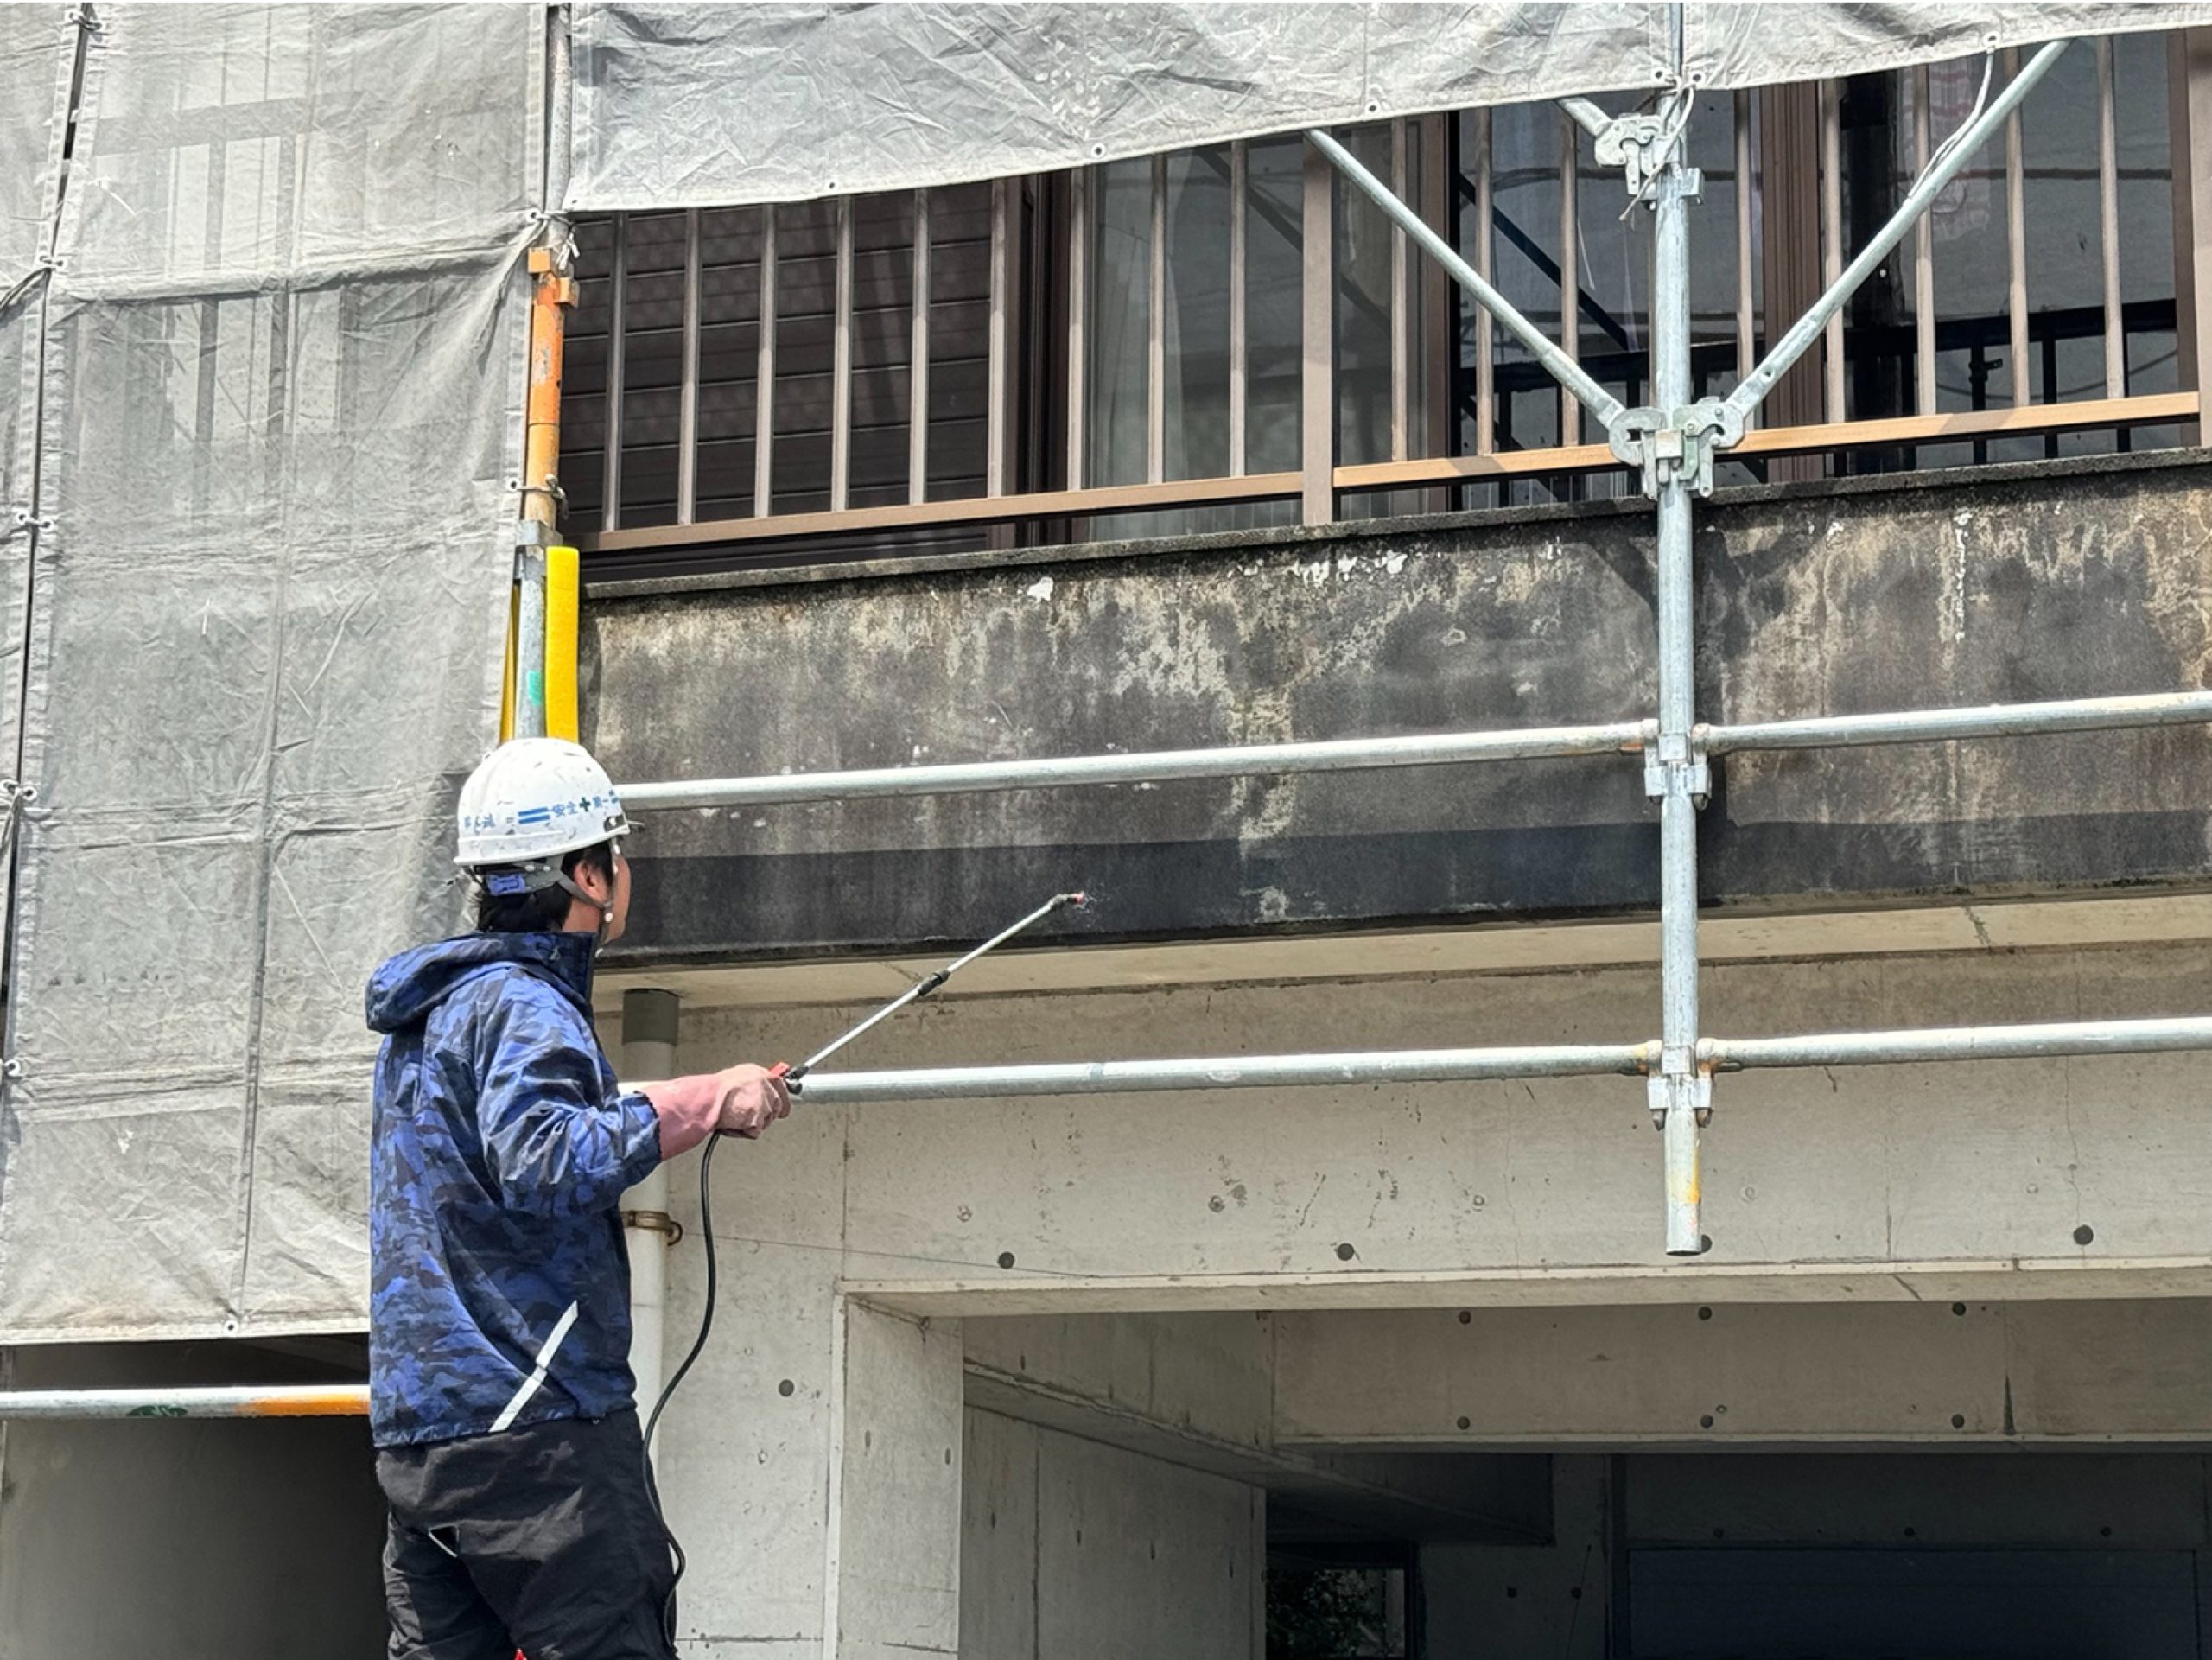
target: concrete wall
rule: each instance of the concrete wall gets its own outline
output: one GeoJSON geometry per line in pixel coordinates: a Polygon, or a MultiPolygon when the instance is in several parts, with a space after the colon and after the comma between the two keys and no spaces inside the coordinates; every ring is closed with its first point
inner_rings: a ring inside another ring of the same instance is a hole
{"type": "MultiPolygon", "coordinates": [[[[683,778],[1632,718],[1651,714],[1651,576],[1647,513],[1599,505],[1182,542],[959,558],[868,573],[781,572],[597,589],[586,617],[594,746],[620,779],[683,778]]],[[[887,949],[987,935],[1024,896],[1081,886],[1104,899],[1062,932],[1087,940],[1643,912],[1656,903],[1656,843],[1637,761],[1624,759],[655,815],[640,842],[632,961],[887,949]]],[[[2198,687],[2212,674],[2212,550],[2200,529],[2212,497],[2200,456],[2193,453],[1727,493],[1700,512],[1700,713],[1718,721],[2198,687]]],[[[1707,902],[1758,908],[2197,881],[2203,862],[2212,741],[2186,730],[1727,760],[1702,830],[1707,902]]]]}
{"type": "MultiPolygon", "coordinates": [[[[1482,1466],[1482,1502],[1453,1501],[1413,1471],[1333,1462],[1417,1446],[1635,1445],[1653,1439],[1772,1445],[1838,1434],[1869,1443],[2101,1434],[2212,1439],[2201,1409],[2212,1240],[2188,1194],[2212,1189],[2197,1067],[2181,1056],[1725,1078],[1707,1145],[1708,1256],[1685,1264],[1661,1257],[1657,1139],[1631,1079],[823,1108],[805,1104],[759,1144],[727,1144],[715,1167],[723,1323],[663,1434],[671,1516],[694,1555],[683,1624],[696,1652],[738,1640],[774,1660],[950,1642],[947,1606],[985,1643],[1026,1640],[994,1552],[1027,1547],[976,1538],[976,1442],[951,1433],[964,1405],[1253,1491],[1297,1479],[1316,1513],[1355,1485],[1370,1503],[1363,1532],[1541,1523],[1562,1540],[1580,1523],[1527,1509],[1504,1467],[1482,1466]],[[1330,1339],[1389,1388],[1316,1381],[1300,1323],[1359,1309],[1404,1311],[1330,1339]],[[966,1504],[969,1560],[947,1558],[966,1504]],[[871,1435],[901,1438],[887,1465],[871,1435]]],[[[1638,1035],[1657,1002],[1647,970],[947,998],[919,1008],[855,1046],[855,1066],[1638,1035]]],[[[1722,964],[1706,979],[1712,1029],[1743,1033],[2202,1008],[2202,948],[2199,946],[1722,964]]],[[[811,1005],[689,1009],[677,1060],[685,1069],[802,1053],[855,1011],[811,1005]]],[[[669,1333],[677,1348],[696,1323],[702,1282],[695,1164],[677,1167],[669,1333]]],[[[1548,1556],[1562,1602],[1582,1568],[1548,1556]]]]}
{"type": "Polygon", "coordinates": [[[1428,1546],[1418,1555],[1419,1593],[1427,1660],[1487,1660],[1491,1657],[1541,1655],[1561,1660],[1599,1660],[1620,1651],[1611,1646],[1617,1549],[1611,1505],[1618,1466],[1605,1457],[1584,1455],[1553,1459],[1555,1534],[1542,1544],[1516,1547],[1428,1546]]]}
{"type": "MultiPolygon", "coordinates": [[[[16,1423],[0,1427],[0,1660],[161,1656],[166,1660],[293,1660],[304,1656],[368,1657],[383,1653],[385,1625],[379,1565],[385,1522],[365,1423],[358,1419],[232,1421],[154,1420],[93,1423],[16,1423]]],[[[327,1370],[272,1361],[239,1345],[205,1345],[14,1350],[0,1376],[10,1388],[305,1380],[329,1376],[327,1370]]]]}
{"type": "Polygon", "coordinates": [[[968,1472],[963,1512],[959,1656],[964,1660],[1256,1660],[1263,1652],[1264,1495],[1255,1487],[1027,1422],[972,1409],[966,1415],[968,1472]]]}

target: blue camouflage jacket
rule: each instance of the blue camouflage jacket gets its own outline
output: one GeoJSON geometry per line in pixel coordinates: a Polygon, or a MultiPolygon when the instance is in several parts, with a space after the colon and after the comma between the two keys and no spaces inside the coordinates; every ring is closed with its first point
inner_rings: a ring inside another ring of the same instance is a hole
{"type": "Polygon", "coordinates": [[[632,1405],[627,1269],[617,1199],[659,1162],[658,1118],[645,1097],[620,1092],[593,1030],[588,1000],[594,938],[584,933],[474,933],[401,953],[378,969],[367,988],[367,1023],[385,1037],[375,1077],[371,1170],[371,1412],[378,1447],[441,1441],[557,1418],[599,1418],[632,1405]]]}

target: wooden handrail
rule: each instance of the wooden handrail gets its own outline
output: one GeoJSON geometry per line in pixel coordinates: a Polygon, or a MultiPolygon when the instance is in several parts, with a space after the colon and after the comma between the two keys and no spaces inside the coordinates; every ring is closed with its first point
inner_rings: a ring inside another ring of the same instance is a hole
{"type": "MultiPolygon", "coordinates": [[[[607,554],[1033,519],[1069,518],[1301,498],[1302,474],[1291,471],[1253,475],[982,497],[579,533],[574,540],[585,553],[607,554]]],[[[2179,392],[1753,430],[1728,455],[1738,456],[1792,455],[1881,445],[1937,442],[2196,420],[2201,410],[2197,392],[2179,392]]],[[[1583,444],[1476,455],[1339,466],[1332,473],[1336,492],[1367,492],[1521,476],[1606,470],[1622,465],[1605,444],[1583,444]]]]}

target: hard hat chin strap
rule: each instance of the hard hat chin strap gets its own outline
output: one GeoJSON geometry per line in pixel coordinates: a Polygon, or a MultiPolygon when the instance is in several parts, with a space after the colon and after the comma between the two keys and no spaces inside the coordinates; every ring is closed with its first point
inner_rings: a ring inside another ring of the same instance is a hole
{"type": "Polygon", "coordinates": [[[564,871],[555,871],[552,881],[573,898],[597,912],[599,919],[595,932],[594,951],[603,949],[612,924],[614,907],[611,897],[604,901],[594,898],[564,871]]]}

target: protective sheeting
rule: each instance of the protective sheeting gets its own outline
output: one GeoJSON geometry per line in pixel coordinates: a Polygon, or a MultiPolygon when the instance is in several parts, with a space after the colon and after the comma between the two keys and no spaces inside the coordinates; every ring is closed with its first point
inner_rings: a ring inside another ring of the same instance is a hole
{"type": "MultiPolygon", "coordinates": [[[[734,5],[620,0],[575,7],[575,154],[567,205],[582,211],[732,207],[938,185],[1083,165],[1301,129],[1568,95],[1646,91],[1675,80],[1672,8],[1663,4],[1066,4],[734,5]]],[[[1690,4],[1683,14],[1683,73],[1696,86],[1721,88],[1854,73],[2075,35],[2171,28],[2212,20],[2212,5],[1690,4]]]]}
{"type": "MultiPolygon", "coordinates": [[[[33,349],[46,306],[44,258],[50,239],[59,157],[57,117],[65,110],[76,34],[61,6],[0,5],[0,778],[15,779],[18,762],[26,606],[36,506],[33,499],[30,436],[38,391],[33,349]]],[[[4,883],[14,849],[5,794],[0,794],[0,883],[4,883]]],[[[10,921],[0,906],[0,951],[4,951],[10,921]]]]}
{"type": "Polygon", "coordinates": [[[1958,4],[1938,2],[1916,4],[1788,3],[1692,5],[1686,27],[1686,71],[1697,84],[1719,87],[1742,87],[1874,72],[2069,37],[2183,28],[2212,22],[2212,4],[2069,3],[1958,4]]]}
{"type": "Polygon", "coordinates": [[[4,1123],[0,1125],[0,1341],[358,1327],[365,1317],[366,975],[383,953],[454,925],[448,817],[458,781],[494,735],[511,550],[528,294],[519,260],[542,169],[542,13],[533,7],[103,7],[89,51],[45,339],[41,535],[33,572],[24,772],[41,792],[23,825],[4,1123]]]}
{"type": "Polygon", "coordinates": [[[590,210],[728,206],[941,184],[1066,167],[1301,128],[1577,92],[1648,87],[1669,79],[1673,61],[1666,16],[1651,4],[911,4],[863,6],[613,3],[575,8],[575,154],[568,204],[590,210]]]}

